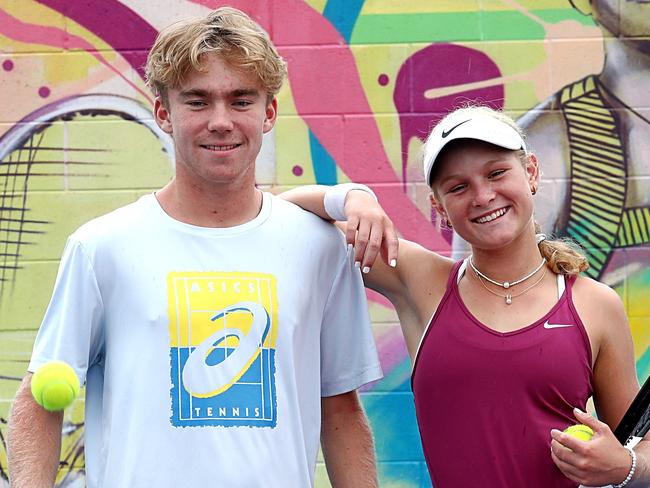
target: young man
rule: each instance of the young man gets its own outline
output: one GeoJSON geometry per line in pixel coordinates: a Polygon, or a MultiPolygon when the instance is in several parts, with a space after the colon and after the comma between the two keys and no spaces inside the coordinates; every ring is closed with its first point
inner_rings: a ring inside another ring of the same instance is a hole
{"type": "MultiPolygon", "coordinates": [[[[276,98],[287,69],[265,32],[241,11],[222,7],[203,19],[173,25],[160,34],[148,57],[148,81],[157,96],[153,110],[157,124],[174,139],[176,163],[175,179],[156,193],[86,224],[69,237],[49,307],[36,341],[29,371],[55,358],[70,363],[86,386],[86,465],[88,487],[176,487],[180,486],[297,487],[313,486],[319,437],[333,486],[377,486],[373,447],[368,425],[355,389],[382,376],[369,325],[363,286],[340,233],[331,225],[255,187],[255,162],[264,134],[273,128],[277,114],[276,98]]],[[[15,399],[9,430],[9,469],[13,487],[52,487],[58,463],[61,414],[46,412],[32,400],[28,373],[15,399]]]]}

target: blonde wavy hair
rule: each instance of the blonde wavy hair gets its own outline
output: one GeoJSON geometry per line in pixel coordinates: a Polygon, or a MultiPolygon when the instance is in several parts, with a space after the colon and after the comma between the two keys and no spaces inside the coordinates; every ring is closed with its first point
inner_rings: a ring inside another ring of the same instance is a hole
{"type": "MultiPolygon", "coordinates": [[[[555,274],[576,275],[588,269],[589,263],[579,244],[569,238],[555,238],[542,239],[538,244],[541,255],[546,259],[547,265],[555,274]]],[[[510,126],[518,132],[524,141],[525,134],[512,118],[500,111],[491,108],[487,106],[476,105],[462,107],[446,115],[439,123],[443,123],[447,118],[463,115],[470,117],[479,114],[488,115],[510,126]]],[[[525,150],[516,150],[517,156],[524,168],[530,159],[531,153],[525,150]]],[[[535,232],[540,233],[540,226],[535,221],[535,232]]]]}
{"type": "Polygon", "coordinates": [[[279,92],[287,73],[286,64],[273,45],[267,33],[247,15],[239,10],[228,7],[222,7],[201,18],[177,22],[162,30],[159,34],[148,55],[145,71],[147,84],[156,96],[160,97],[164,105],[168,106],[168,88],[178,88],[187,74],[192,70],[204,71],[203,59],[206,54],[217,54],[233,66],[249,70],[259,77],[265,89],[269,102],[279,92]]]}

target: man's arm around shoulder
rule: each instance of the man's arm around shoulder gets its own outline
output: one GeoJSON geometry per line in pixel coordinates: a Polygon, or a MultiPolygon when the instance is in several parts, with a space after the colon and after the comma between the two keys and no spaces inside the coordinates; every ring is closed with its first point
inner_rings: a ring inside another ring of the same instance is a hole
{"type": "Polygon", "coordinates": [[[321,443],[327,471],[333,488],[374,488],[378,486],[373,440],[367,418],[361,405],[356,390],[343,394],[321,398],[322,412],[321,443]]]}
{"type": "Polygon", "coordinates": [[[8,467],[11,488],[53,488],[59,463],[61,444],[61,435],[63,412],[48,412],[36,403],[31,393],[31,374],[28,374],[23,380],[14,400],[9,422],[7,446],[8,454],[8,467]]]}

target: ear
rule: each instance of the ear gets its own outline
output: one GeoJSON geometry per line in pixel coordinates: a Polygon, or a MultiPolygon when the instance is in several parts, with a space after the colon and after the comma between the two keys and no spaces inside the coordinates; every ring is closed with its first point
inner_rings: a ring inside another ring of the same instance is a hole
{"type": "Polygon", "coordinates": [[[528,156],[528,160],[525,167],[526,172],[528,181],[532,191],[534,188],[536,192],[536,190],[539,185],[540,177],[541,176],[539,166],[539,162],[535,154],[531,153],[528,156]]]}
{"type": "Polygon", "coordinates": [[[173,129],[171,119],[171,114],[169,110],[165,107],[160,97],[155,98],[153,111],[155,120],[157,124],[162,130],[168,134],[173,135],[173,129]]]}
{"type": "Polygon", "coordinates": [[[429,194],[429,198],[432,208],[435,210],[437,214],[443,217],[448,220],[449,220],[446,211],[442,205],[436,198],[433,192],[432,192],[430,193],[429,194]]]}
{"type": "Polygon", "coordinates": [[[263,133],[268,133],[274,126],[277,119],[277,100],[275,96],[267,106],[265,112],[265,119],[263,125],[263,133]]]}

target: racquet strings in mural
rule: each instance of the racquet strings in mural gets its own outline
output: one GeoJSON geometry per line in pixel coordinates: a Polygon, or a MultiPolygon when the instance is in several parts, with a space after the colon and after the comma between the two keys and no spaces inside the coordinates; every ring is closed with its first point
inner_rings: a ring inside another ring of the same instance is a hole
{"type": "Polygon", "coordinates": [[[85,95],[54,103],[37,111],[10,129],[0,140],[0,300],[7,291],[7,285],[15,282],[17,270],[21,269],[27,247],[43,244],[49,228],[54,224],[53,211],[46,202],[53,202],[53,192],[71,190],[104,189],[129,173],[116,173],[118,166],[125,166],[124,161],[134,162],[130,169],[137,169],[144,157],[143,150],[148,151],[148,157],[164,159],[169,169],[173,152],[170,140],[152,121],[150,109],[137,101],[124,97],[112,95],[85,95]],[[130,144],[135,138],[140,144],[130,144]]]}
{"type": "Polygon", "coordinates": [[[5,283],[14,279],[20,255],[21,246],[31,243],[25,238],[30,235],[42,234],[48,222],[41,220],[27,219],[27,191],[29,177],[35,162],[35,156],[38,152],[43,139],[43,133],[31,133],[25,142],[17,149],[9,153],[0,163],[0,179],[2,186],[0,193],[0,297],[4,289],[5,283]]]}
{"type": "MultiPolygon", "coordinates": [[[[101,177],[103,173],[98,169],[88,169],[103,164],[92,153],[107,152],[109,148],[87,147],[73,147],[68,141],[69,132],[75,131],[87,116],[81,113],[64,113],[37,124],[26,124],[21,127],[22,137],[15,138],[15,146],[6,148],[7,157],[3,157],[0,166],[0,297],[4,291],[7,284],[14,281],[16,272],[20,267],[20,259],[25,246],[38,244],[37,236],[47,233],[47,227],[53,222],[37,217],[29,205],[30,189],[37,187],[36,191],[58,190],[67,189],[70,179],[80,176],[101,177]]],[[[93,118],[99,116],[91,114],[93,118]]]]}

